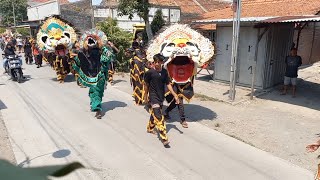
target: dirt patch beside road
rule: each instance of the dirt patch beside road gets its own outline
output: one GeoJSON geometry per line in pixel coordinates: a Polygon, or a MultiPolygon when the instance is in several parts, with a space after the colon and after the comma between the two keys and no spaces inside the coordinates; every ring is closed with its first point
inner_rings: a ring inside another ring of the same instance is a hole
{"type": "Polygon", "coordinates": [[[11,144],[9,138],[6,127],[1,114],[1,109],[0,111],[0,159],[4,159],[10,161],[12,163],[16,164],[16,162],[14,154],[12,150],[11,144]]]}
{"type": "MultiPolygon", "coordinates": [[[[208,101],[200,101],[196,100],[191,103],[194,104],[209,108],[216,114],[216,118],[200,120],[199,122],[211,128],[228,135],[255,147],[271,153],[277,156],[293,163],[301,167],[314,171],[316,170],[318,161],[317,157],[320,153],[307,153],[305,150],[305,146],[318,138],[317,134],[320,133],[319,129],[320,123],[318,117],[320,117],[320,112],[315,110],[283,103],[266,100],[256,100],[248,104],[244,104],[236,106],[223,103],[208,101]]],[[[186,105],[186,110],[187,116],[191,115],[188,113],[195,113],[196,110],[193,112],[188,109],[188,105],[186,105]]]]}
{"type": "Polygon", "coordinates": [[[191,102],[203,106],[208,107],[216,113],[217,117],[213,120],[202,120],[200,122],[216,130],[247,143],[253,146],[273,154],[289,161],[301,167],[314,171],[317,169],[317,165],[320,161],[317,157],[320,153],[320,151],[313,153],[307,153],[305,150],[306,145],[315,141],[319,138],[320,132],[320,123],[319,119],[320,115],[320,63],[317,63],[312,66],[303,68],[299,71],[299,75],[297,91],[297,98],[292,98],[290,90],[286,96],[280,96],[281,85],[270,92],[258,97],[252,101],[247,101],[241,104],[234,106],[228,104],[199,99],[197,103],[196,101],[191,102]]]}

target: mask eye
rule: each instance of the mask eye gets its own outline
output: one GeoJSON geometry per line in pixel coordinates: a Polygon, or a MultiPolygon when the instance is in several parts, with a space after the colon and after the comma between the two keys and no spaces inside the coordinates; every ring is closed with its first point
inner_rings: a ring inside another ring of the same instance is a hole
{"type": "Polygon", "coordinates": [[[42,43],[46,43],[46,42],[48,38],[47,36],[44,36],[40,39],[44,42],[42,43]]]}
{"type": "Polygon", "coordinates": [[[64,35],[68,37],[69,38],[70,38],[70,34],[66,32],[64,32],[64,35]]]}

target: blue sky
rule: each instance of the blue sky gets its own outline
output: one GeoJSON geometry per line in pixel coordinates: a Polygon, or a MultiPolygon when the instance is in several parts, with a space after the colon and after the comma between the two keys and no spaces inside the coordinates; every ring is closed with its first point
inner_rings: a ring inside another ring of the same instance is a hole
{"type": "MultiPolygon", "coordinates": [[[[102,0],[92,0],[94,6],[95,5],[99,5],[100,4],[102,0]]],[[[77,1],[79,0],[70,0],[68,1],[73,2],[77,1]]]]}

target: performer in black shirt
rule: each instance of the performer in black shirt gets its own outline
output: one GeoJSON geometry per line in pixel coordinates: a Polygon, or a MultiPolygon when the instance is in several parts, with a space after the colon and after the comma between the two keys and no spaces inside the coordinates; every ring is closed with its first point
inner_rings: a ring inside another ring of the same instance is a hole
{"type": "Polygon", "coordinates": [[[164,121],[164,117],[162,113],[162,108],[164,100],[165,85],[173,95],[175,99],[177,104],[179,103],[179,99],[177,94],[173,90],[172,86],[171,86],[167,70],[162,67],[165,57],[159,54],[155,54],[153,58],[153,64],[151,69],[146,72],[145,77],[145,102],[149,102],[151,106],[150,111],[151,116],[147,128],[147,133],[157,134],[154,130],[155,126],[158,131],[160,135],[161,140],[164,146],[167,146],[169,143],[166,130],[166,126],[164,121]]]}

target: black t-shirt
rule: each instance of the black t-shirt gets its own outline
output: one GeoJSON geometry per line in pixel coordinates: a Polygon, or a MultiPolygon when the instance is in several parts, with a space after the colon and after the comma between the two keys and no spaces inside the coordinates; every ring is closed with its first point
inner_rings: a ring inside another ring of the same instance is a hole
{"type": "Polygon", "coordinates": [[[4,51],[5,56],[14,55],[15,55],[15,53],[14,48],[6,48],[4,51]]]}
{"type": "Polygon", "coordinates": [[[30,42],[26,41],[24,47],[25,53],[31,53],[32,51],[32,46],[30,42]]]}
{"type": "Polygon", "coordinates": [[[294,78],[298,77],[298,67],[301,66],[302,62],[302,60],[300,56],[287,56],[285,61],[286,65],[286,69],[285,76],[287,77],[294,78]]]}
{"type": "Polygon", "coordinates": [[[149,98],[151,102],[151,104],[162,104],[164,100],[165,88],[165,86],[169,84],[170,82],[168,74],[166,69],[162,69],[162,70],[163,71],[159,72],[154,69],[151,69],[147,71],[145,75],[145,81],[149,87],[149,98]]]}

